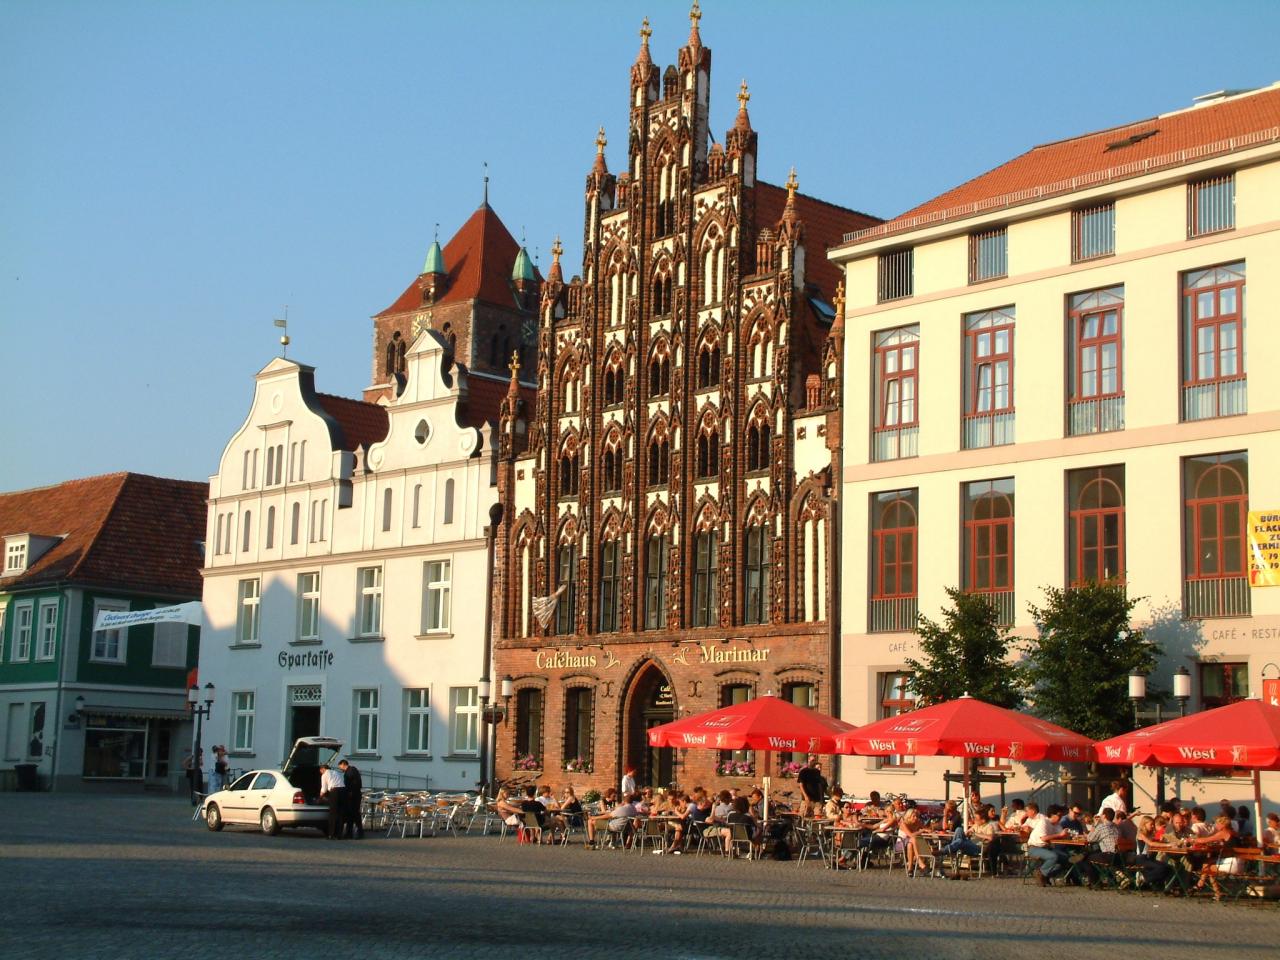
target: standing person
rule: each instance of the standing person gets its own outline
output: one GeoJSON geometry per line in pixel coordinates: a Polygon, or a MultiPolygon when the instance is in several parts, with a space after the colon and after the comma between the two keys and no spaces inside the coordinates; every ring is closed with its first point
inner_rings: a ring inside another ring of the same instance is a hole
{"type": "Polygon", "coordinates": [[[344,779],[345,789],[345,808],[342,829],[343,836],[363,840],[364,834],[361,811],[362,795],[362,778],[359,770],[343,758],[338,765],[344,779]]]}
{"type": "Polygon", "coordinates": [[[336,840],[341,838],[341,825],[343,821],[345,800],[345,782],[342,772],[331,768],[323,763],[319,768],[321,774],[320,787],[320,798],[326,802],[328,809],[327,830],[326,835],[328,839],[336,840]]]}
{"type": "Polygon", "coordinates": [[[808,817],[815,816],[815,810],[821,810],[825,796],[827,784],[821,772],[821,768],[817,756],[812,754],[808,756],[806,765],[797,773],[797,781],[801,789],[803,800],[801,807],[801,815],[808,817]]]}
{"type": "Polygon", "coordinates": [[[184,749],[181,765],[189,784],[189,793],[192,806],[196,806],[198,802],[195,778],[195,763],[190,749],[184,749]]]}
{"type": "Polygon", "coordinates": [[[226,749],[224,745],[215,745],[213,749],[214,755],[214,776],[210,784],[210,793],[226,788],[227,783],[227,776],[229,768],[226,749]]]}
{"type": "Polygon", "coordinates": [[[1112,793],[1103,799],[1099,812],[1103,809],[1111,808],[1117,815],[1129,813],[1128,800],[1128,786],[1123,780],[1116,780],[1111,782],[1112,793]]]}
{"type": "Polygon", "coordinates": [[[626,764],[620,786],[620,794],[624,801],[637,791],[637,785],[635,777],[636,770],[634,764],[626,764]]]}

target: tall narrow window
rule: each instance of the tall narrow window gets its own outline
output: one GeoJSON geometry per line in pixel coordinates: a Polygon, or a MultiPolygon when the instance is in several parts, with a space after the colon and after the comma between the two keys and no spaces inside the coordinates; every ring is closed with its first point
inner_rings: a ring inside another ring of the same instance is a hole
{"type": "Polygon", "coordinates": [[[577,548],[566,543],[559,548],[557,558],[557,587],[564,588],[557,602],[555,614],[555,631],[557,635],[567,636],[575,633],[576,596],[577,548]]]}
{"type": "Polygon", "coordinates": [[[1014,337],[1015,315],[1013,306],[1000,309],[970,314],[965,317],[965,407],[963,445],[965,449],[1011,444],[1014,440],[1014,337]]]}
{"type": "Polygon", "coordinates": [[[57,600],[41,602],[39,608],[39,628],[36,660],[51,660],[55,658],[58,627],[58,615],[59,605],[57,600]]]}
{"type": "Polygon", "coordinates": [[[477,687],[455,687],[450,690],[451,721],[450,752],[455,755],[466,756],[474,756],[478,754],[479,737],[479,709],[477,687]]]}
{"type": "Polygon", "coordinates": [[[701,479],[712,478],[718,475],[720,454],[719,433],[714,417],[708,417],[704,422],[698,438],[697,461],[697,477],[701,479]]]}
{"type": "Polygon", "coordinates": [[[649,449],[648,480],[650,487],[668,483],[670,459],[666,433],[656,431],[649,441],[649,449]]]}
{"type": "Polygon", "coordinates": [[[577,495],[579,487],[579,465],[577,449],[566,446],[562,452],[558,462],[559,474],[559,488],[561,497],[571,497],[577,495]]]}
{"type": "MultiPolygon", "coordinates": [[[[33,629],[34,609],[30,603],[15,606],[15,622],[13,628],[10,657],[11,661],[27,661],[31,655],[31,644],[33,629]]],[[[109,636],[112,631],[104,631],[99,636],[109,636]]]]}
{"type": "Polygon", "coordinates": [[[383,532],[389,532],[391,528],[393,497],[392,489],[388,487],[383,491],[382,512],[382,522],[381,526],[383,532]]]}
{"type": "Polygon", "coordinates": [[[246,509],[243,514],[242,527],[242,552],[248,552],[251,545],[252,523],[252,511],[246,509]]]}
{"type": "Polygon", "coordinates": [[[704,531],[695,535],[693,610],[693,625],[697,627],[713,626],[719,623],[717,598],[719,585],[718,574],[719,536],[716,531],[704,531]]]}
{"type": "Polygon", "coordinates": [[[353,691],[355,721],[354,726],[354,747],[356,753],[377,753],[379,741],[379,689],[372,689],[357,689],[353,691]]]}
{"type": "Polygon", "coordinates": [[[453,523],[454,515],[455,479],[451,478],[445,481],[444,496],[443,523],[448,525],[453,523]]]}
{"type": "Polygon", "coordinates": [[[589,687],[574,687],[565,691],[565,729],[563,753],[566,763],[575,762],[576,772],[590,772],[593,767],[593,711],[594,691],[589,687]]]}
{"type": "Polygon", "coordinates": [[[1012,624],[1014,616],[1014,484],[1013,478],[965,483],[964,560],[963,588],[970,592],[988,594],[998,610],[1001,624],[1012,624]]]}
{"type": "Polygon", "coordinates": [[[265,548],[269,550],[274,548],[274,534],[276,511],[275,506],[270,506],[267,511],[265,526],[265,548]]]}
{"type": "Polygon", "coordinates": [[[609,407],[621,404],[624,398],[624,373],[620,359],[606,369],[604,376],[604,406],[609,407]]]}
{"type": "Polygon", "coordinates": [[[1071,296],[1068,316],[1071,340],[1069,382],[1069,432],[1072,436],[1124,429],[1123,333],[1124,287],[1118,286],[1071,296]]]}
{"type": "Polygon", "coordinates": [[[704,343],[698,354],[697,383],[697,389],[708,389],[719,385],[721,373],[721,354],[719,346],[704,343]]]}
{"type": "Polygon", "coordinates": [[[664,536],[650,536],[647,542],[646,551],[645,607],[645,629],[656,629],[665,628],[667,621],[668,557],[668,539],[664,536]]]}
{"type": "Polygon", "coordinates": [[[291,509],[290,532],[290,541],[291,545],[295,545],[299,543],[300,529],[300,520],[301,506],[300,502],[294,502],[291,509]]]}
{"type": "Polygon", "coordinates": [[[298,594],[298,618],[296,639],[300,642],[319,642],[320,574],[316,572],[298,574],[297,590],[298,594]]]}
{"type": "Polygon", "coordinates": [[[405,689],[405,753],[428,753],[430,749],[430,692],[428,688],[405,689]]]}
{"type": "MultiPolygon", "coordinates": [[[[223,539],[224,527],[224,515],[220,513],[216,516],[215,537],[215,555],[219,555],[223,553],[224,545],[223,539]]],[[[14,569],[12,551],[9,559],[10,569],[14,569]]],[[[15,568],[19,569],[25,565],[25,561],[15,568]]]]}
{"type": "Polygon", "coordinates": [[[421,502],[422,484],[415,484],[413,489],[412,502],[412,528],[420,528],[420,512],[421,502]]]}
{"type": "MultiPolygon", "coordinates": [[[[128,628],[117,628],[106,630],[94,630],[90,660],[117,663],[125,663],[127,659],[127,638],[128,628]]],[[[12,660],[26,659],[26,655],[18,657],[18,631],[24,624],[29,639],[31,623],[31,606],[16,609],[16,615],[13,655],[12,660]]],[[[96,623],[99,613],[104,611],[123,612],[129,610],[129,604],[123,601],[97,600],[94,604],[93,618],[96,623]]]]}
{"type": "Polygon", "coordinates": [[[768,527],[762,524],[746,529],[746,564],[744,574],[744,622],[750,624],[763,624],[769,621],[771,585],[771,540],[768,527]]]}
{"type": "Polygon", "coordinates": [[[236,638],[238,644],[257,644],[259,640],[259,613],[260,581],[256,579],[239,580],[238,590],[239,598],[236,638]]]}
{"type": "Polygon", "coordinates": [[[1234,229],[1235,223],[1234,174],[1224,174],[1188,184],[1188,237],[1194,237],[1234,229]]]}
{"type": "Polygon", "coordinates": [[[1245,358],[1245,263],[1238,263],[1190,272],[1183,274],[1183,321],[1182,342],[1183,364],[1182,417],[1188,421],[1247,413],[1247,388],[1245,358]]]}
{"type": "Polygon", "coordinates": [[[1108,202],[1097,206],[1074,210],[1072,214],[1072,260],[1078,262],[1113,255],[1115,251],[1115,203],[1108,202]]]}
{"type": "Polygon", "coordinates": [[[768,470],[771,460],[771,446],[772,442],[771,427],[765,411],[759,406],[753,415],[746,434],[746,460],[747,472],[768,470]]]}
{"type": "MultiPolygon", "coordinates": [[[[910,686],[912,674],[904,672],[892,672],[879,674],[880,700],[880,719],[886,719],[910,712],[916,708],[916,698],[910,686]]],[[[906,755],[892,755],[878,758],[876,766],[891,768],[909,768],[914,766],[914,757],[906,755]]]]}
{"type": "MultiPolygon", "coordinates": [[[[753,750],[722,750],[719,754],[719,769],[725,772],[741,775],[749,775],[754,772],[752,764],[753,750]]],[[[742,704],[752,700],[752,687],[748,684],[727,684],[721,687],[719,700],[721,708],[742,704]]]]}
{"type": "Polygon", "coordinates": [[[616,632],[620,626],[621,590],[621,541],[614,539],[601,542],[599,628],[600,632],[616,632]]]}
{"type": "Polygon", "coordinates": [[[878,259],[878,301],[884,302],[913,296],[913,268],[914,252],[913,247],[880,255],[878,259]]]}
{"type": "Polygon", "coordinates": [[[872,563],[872,596],[870,606],[870,631],[909,631],[916,627],[918,604],[917,563],[918,535],[918,492],[915,488],[874,494],[871,499],[872,563]]]}
{"type": "Polygon", "coordinates": [[[1249,504],[1248,461],[1247,451],[1188,458],[1184,461],[1184,616],[1195,618],[1248,615],[1250,611],[1246,541],[1246,529],[1249,504]]]}
{"type": "Polygon", "coordinates": [[[233,692],[232,702],[233,724],[233,751],[238,752],[252,752],[254,747],[255,706],[256,694],[251,691],[233,692]]]}
{"type": "Polygon", "coordinates": [[[1069,519],[1069,580],[1072,585],[1094,582],[1123,582],[1125,578],[1125,468],[1121,465],[1074,470],[1068,473],[1069,519]]]}
{"type": "Polygon", "coordinates": [[[875,333],[874,376],[876,387],[873,438],[873,460],[883,461],[916,456],[918,451],[918,371],[920,340],[918,325],[875,333]]]}
{"type": "Polygon", "coordinates": [[[382,567],[366,567],[357,570],[358,595],[357,600],[357,621],[358,637],[377,637],[381,635],[381,619],[383,595],[382,567]]]}
{"type": "Polygon", "coordinates": [[[622,488],[623,456],[620,444],[607,446],[602,456],[602,479],[603,491],[607,494],[621,493],[622,488]]]}
{"type": "Polygon", "coordinates": [[[516,721],[515,726],[517,759],[532,760],[539,769],[542,765],[542,734],[544,703],[543,691],[538,688],[525,688],[518,691],[516,697],[516,721]]]}
{"type": "Polygon", "coordinates": [[[1007,228],[1001,227],[990,230],[971,234],[969,238],[969,282],[975,283],[1007,276],[1007,228]]]}
{"type": "Polygon", "coordinates": [[[654,398],[667,395],[670,391],[670,361],[663,345],[659,352],[655,352],[649,364],[649,395],[654,398]]]}
{"type": "Polygon", "coordinates": [[[424,597],[423,632],[445,632],[450,629],[451,615],[451,583],[452,579],[451,560],[431,560],[424,563],[424,597]]]}

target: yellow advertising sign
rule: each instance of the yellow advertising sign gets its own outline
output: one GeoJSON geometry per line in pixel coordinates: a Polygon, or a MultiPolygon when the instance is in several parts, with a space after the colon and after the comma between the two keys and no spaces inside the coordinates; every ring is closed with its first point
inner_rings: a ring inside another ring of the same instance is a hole
{"type": "Polygon", "coordinates": [[[1248,542],[1249,580],[1251,587],[1280,586],[1280,511],[1250,511],[1248,517],[1248,542]]]}

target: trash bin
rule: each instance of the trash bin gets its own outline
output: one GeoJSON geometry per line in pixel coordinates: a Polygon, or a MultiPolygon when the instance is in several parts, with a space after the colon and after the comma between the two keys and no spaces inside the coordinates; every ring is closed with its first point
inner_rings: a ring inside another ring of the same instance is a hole
{"type": "Polygon", "coordinates": [[[26,763],[28,764],[15,764],[14,769],[16,776],[16,787],[18,791],[34,792],[39,790],[39,784],[36,764],[26,763]]]}

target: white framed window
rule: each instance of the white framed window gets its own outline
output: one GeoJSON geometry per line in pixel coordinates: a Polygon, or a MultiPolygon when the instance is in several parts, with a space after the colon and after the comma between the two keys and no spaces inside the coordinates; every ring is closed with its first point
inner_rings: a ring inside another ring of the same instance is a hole
{"type": "Polygon", "coordinates": [[[450,630],[451,582],[451,559],[426,561],[424,565],[424,613],[423,632],[441,632],[450,630]]]}
{"type": "Polygon", "coordinates": [[[428,688],[405,689],[405,753],[428,753],[430,749],[430,692],[428,688]]]}
{"type": "Polygon", "coordinates": [[[381,635],[382,591],[382,567],[368,567],[357,570],[358,594],[357,600],[358,612],[358,635],[364,637],[377,636],[381,635]]]}
{"type": "Polygon", "coordinates": [[[153,643],[152,666],[168,668],[183,668],[187,667],[188,627],[186,623],[174,622],[156,623],[154,627],[153,643]]]}
{"type": "Polygon", "coordinates": [[[356,753],[377,753],[379,738],[379,690],[375,688],[353,690],[355,727],[354,748],[356,753]]]}
{"type": "Polygon", "coordinates": [[[326,531],[325,527],[327,508],[327,498],[311,502],[309,538],[311,543],[324,542],[326,538],[326,531]]]}
{"type": "Polygon", "coordinates": [[[451,753],[457,755],[478,755],[479,733],[479,711],[477,687],[455,687],[450,689],[451,723],[451,753]]]}
{"type": "Polygon", "coordinates": [[[9,761],[19,761],[23,759],[24,745],[22,741],[26,725],[24,721],[27,708],[27,703],[9,703],[7,713],[7,722],[4,753],[4,760],[9,761]]]}
{"type": "Polygon", "coordinates": [[[237,644],[255,644],[259,642],[260,584],[260,580],[255,578],[238,581],[238,613],[236,639],[237,644]]]}
{"type": "Polygon", "coordinates": [[[256,695],[255,691],[239,691],[232,694],[233,750],[239,752],[252,752],[254,748],[254,738],[256,695]]]}
{"type": "Polygon", "coordinates": [[[9,544],[6,551],[5,568],[5,573],[17,573],[25,570],[27,563],[27,544],[26,541],[9,544]]]}
{"type": "Polygon", "coordinates": [[[39,626],[38,643],[36,655],[36,660],[51,660],[55,658],[58,627],[58,600],[49,600],[40,602],[39,611],[39,626]]]}
{"type": "Polygon", "coordinates": [[[15,619],[11,649],[11,661],[26,661],[30,659],[34,616],[34,606],[32,602],[27,602],[15,606],[15,619]]]}
{"type": "Polygon", "coordinates": [[[0,662],[2,662],[4,657],[3,644],[3,640],[5,633],[6,608],[4,599],[0,599],[0,662]]]}
{"type": "Polygon", "coordinates": [[[297,640],[314,642],[319,640],[320,580],[319,571],[298,574],[297,589],[298,601],[297,640]]]}
{"type": "MultiPolygon", "coordinates": [[[[124,663],[127,657],[127,648],[128,628],[117,628],[108,630],[94,631],[90,659],[97,662],[124,663]]],[[[100,612],[126,612],[130,607],[125,601],[95,600],[92,622],[96,624],[100,612]]]]}

